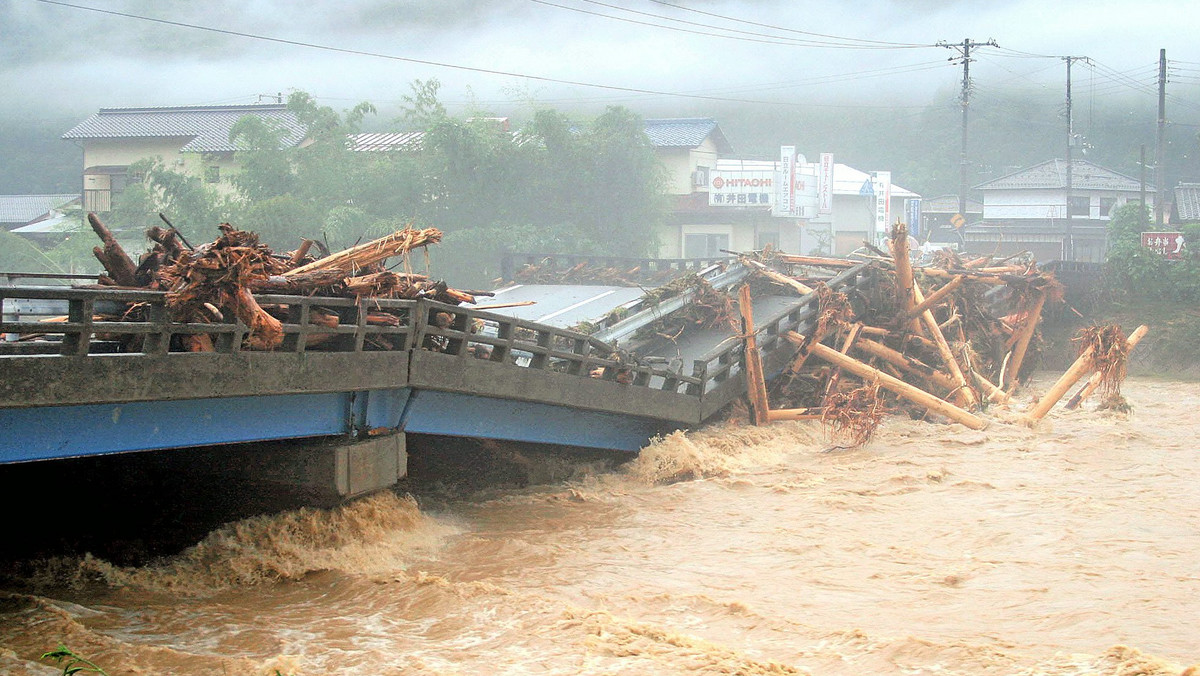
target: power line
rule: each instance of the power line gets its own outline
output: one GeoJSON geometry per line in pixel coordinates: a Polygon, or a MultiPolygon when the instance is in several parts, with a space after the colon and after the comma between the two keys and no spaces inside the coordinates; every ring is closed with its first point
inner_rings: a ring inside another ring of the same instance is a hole
{"type": "Polygon", "coordinates": [[[637,94],[740,103],[789,106],[824,107],[859,107],[830,104],[805,103],[799,104],[793,102],[747,99],[677,92],[603,84],[476,67],[327,45],[207,26],[73,4],[56,0],[36,0],[41,3],[113,16],[249,39],[344,54],[382,59],[491,75],[519,78],[533,81],[584,87],[637,94]]]}
{"type": "Polygon", "coordinates": [[[816,47],[828,47],[832,45],[818,44],[806,44],[793,40],[771,36],[770,38],[755,38],[736,35],[727,35],[665,25],[616,16],[551,2],[547,0],[528,0],[534,3],[546,6],[631,24],[646,26],[695,35],[759,43],[782,45],[816,47]]]}
{"type": "Polygon", "coordinates": [[[959,213],[965,215],[966,211],[968,176],[968,118],[971,83],[969,72],[969,66],[972,61],[971,54],[972,48],[987,46],[998,47],[995,41],[991,39],[982,43],[974,41],[965,37],[961,44],[938,42],[939,46],[955,50],[959,53],[959,59],[951,58],[950,61],[961,60],[963,71],[961,98],[962,117],[960,167],[959,213]]]}
{"type": "Polygon", "coordinates": [[[683,11],[739,23],[745,25],[751,25],[769,29],[829,39],[880,45],[899,48],[916,48],[931,47],[937,45],[910,43],[900,43],[848,37],[813,32],[752,21],[748,20],[686,7],[661,0],[647,0],[651,2],[683,11]]]}
{"type": "MultiPolygon", "coordinates": [[[[578,0],[581,2],[666,21],[675,22],[687,25],[770,39],[772,41],[785,40],[784,44],[794,44],[798,46],[867,49],[892,49],[907,48],[911,46],[883,45],[876,45],[853,42],[847,42],[855,39],[849,38],[835,38],[843,42],[831,42],[788,38],[759,32],[747,31],[721,26],[690,21],[617,6],[597,0],[578,0]]],[[[723,35],[714,35],[715,37],[730,37],[723,35]]],[[[701,33],[705,35],[712,35],[708,33],[701,33]]],[[[665,28],[670,26],[659,26],[665,28]]]]}

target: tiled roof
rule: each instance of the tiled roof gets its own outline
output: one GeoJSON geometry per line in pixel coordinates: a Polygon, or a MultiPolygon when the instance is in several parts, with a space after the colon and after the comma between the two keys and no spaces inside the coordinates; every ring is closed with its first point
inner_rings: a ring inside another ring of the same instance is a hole
{"type": "Polygon", "coordinates": [[[11,233],[22,235],[33,235],[77,231],[82,225],[79,218],[60,214],[40,221],[13,229],[11,233]]]}
{"type": "Polygon", "coordinates": [[[360,133],[350,135],[351,149],[358,151],[386,151],[395,150],[418,149],[424,137],[424,132],[402,132],[398,133],[360,133]]]}
{"type": "MultiPolygon", "coordinates": [[[[731,152],[731,148],[714,120],[707,118],[684,118],[680,119],[655,119],[645,120],[645,132],[655,147],[674,147],[691,148],[698,147],[711,135],[720,152],[731,152]]],[[[418,149],[425,132],[402,132],[400,133],[363,133],[350,135],[353,150],[370,151],[418,149]]],[[[518,144],[523,143],[526,138],[521,132],[514,132],[513,137],[518,144]]]]}
{"type": "Polygon", "coordinates": [[[670,118],[666,119],[648,119],[644,121],[646,133],[655,147],[670,147],[693,148],[700,146],[711,134],[719,152],[727,153],[732,152],[732,148],[721,132],[715,120],[708,118],[670,118]]]}
{"type": "MultiPolygon", "coordinates": [[[[959,199],[957,195],[944,195],[939,197],[929,198],[924,198],[921,205],[923,213],[946,213],[951,214],[958,213],[959,203],[959,199]]],[[[977,200],[968,199],[966,203],[966,207],[967,214],[982,214],[983,210],[983,204],[977,200]]]]}
{"type": "Polygon", "coordinates": [[[230,129],[242,116],[253,115],[281,125],[285,129],[284,146],[294,146],[304,139],[305,129],[297,120],[294,113],[281,104],[259,104],[254,105],[200,106],[102,109],[63,135],[64,139],[177,137],[190,139],[180,148],[180,152],[229,152],[237,149],[229,140],[230,129]]]}
{"type": "Polygon", "coordinates": [[[80,199],[80,194],[37,194],[33,195],[0,195],[0,222],[7,223],[26,223],[74,200],[80,199]]]}
{"type": "MultiPolygon", "coordinates": [[[[833,178],[833,194],[838,195],[856,195],[860,194],[864,183],[871,179],[871,174],[840,163],[835,163],[833,178]]],[[[921,196],[892,182],[891,189],[891,198],[914,198],[921,196]]]]}
{"type": "MultiPolygon", "coordinates": [[[[975,186],[979,190],[1002,189],[1060,189],[1066,187],[1066,164],[1064,160],[1054,159],[975,186]]],[[[1072,160],[1072,188],[1082,190],[1139,191],[1140,181],[1084,160],[1072,160]]],[[[1153,186],[1147,185],[1148,192],[1154,190],[1153,186]]]]}
{"type": "Polygon", "coordinates": [[[1200,183],[1181,183],[1174,190],[1177,211],[1180,219],[1184,221],[1191,221],[1200,220],[1200,183]]]}

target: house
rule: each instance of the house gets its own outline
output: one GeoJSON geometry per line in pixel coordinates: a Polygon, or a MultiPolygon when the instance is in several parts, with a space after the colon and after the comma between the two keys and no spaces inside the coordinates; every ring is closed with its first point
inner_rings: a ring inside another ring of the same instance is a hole
{"type": "MultiPolygon", "coordinates": [[[[668,221],[657,233],[660,245],[658,255],[667,258],[699,258],[721,256],[721,252],[759,250],[768,245],[786,251],[802,253],[816,252],[845,255],[862,246],[865,239],[878,244],[886,234],[886,226],[879,223],[902,217],[905,200],[919,197],[915,193],[891,184],[889,172],[867,173],[843,164],[832,164],[831,209],[822,214],[815,207],[803,217],[773,216],[781,161],[732,159],[733,149],[712,118],[646,119],[646,133],[669,174],[668,193],[674,204],[668,221]],[[881,215],[880,202],[887,204],[881,215]]],[[[815,201],[817,184],[817,163],[807,163],[798,155],[796,187],[805,187],[815,201]]]]}
{"type": "Polygon", "coordinates": [[[1029,250],[1039,261],[1060,260],[1092,262],[1103,262],[1107,251],[1107,223],[1114,208],[1130,202],[1138,202],[1144,193],[1149,205],[1153,205],[1155,186],[1140,184],[1138,180],[1084,160],[1072,161],[1068,190],[1067,162],[1055,159],[975,186],[983,195],[983,221],[977,224],[968,224],[963,233],[966,242],[973,251],[1010,255],[1029,250]]]}
{"type": "Polygon", "coordinates": [[[1200,183],[1180,183],[1174,190],[1175,201],[1172,221],[1183,223],[1200,223],[1200,183]]]}
{"type": "Polygon", "coordinates": [[[285,104],[254,104],[247,105],[194,106],[102,109],[64,134],[62,138],[73,141],[83,149],[83,210],[103,213],[111,210],[114,197],[122,192],[127,184],[141,178],[130,174],[129,166],[145,158],[161,158],[169,167],[195,176],[215,185],[227,185],[230,172],[236,169],[233,157],[237,147],[230,140],[230,130],[237,121],[248,114],[283,128],[285,148],[299,145],[305,137],[305,130],[285,104]]]}
{"type": "Polygon", "coordinates": [[[65,208],[79,205],[80,194],[36,194],[34,195],[0,195],[0,230],[10,231],[49,219],[60,213],[65,208]]]}
{"type": "Polygon", "coordinates": [[[921,220],[918,238],[921,242],[942,243],[961,243],[960,229],[968,224],[975,224],[981,222],[983,217],[983,203],[977,200],[967,199],[965,213],[961,213],[962,218],[957,226],[953,221],[960,212],[959,196],[955,195],[945,195],[933,198],[924,198],[921,203],[921,220]]]}

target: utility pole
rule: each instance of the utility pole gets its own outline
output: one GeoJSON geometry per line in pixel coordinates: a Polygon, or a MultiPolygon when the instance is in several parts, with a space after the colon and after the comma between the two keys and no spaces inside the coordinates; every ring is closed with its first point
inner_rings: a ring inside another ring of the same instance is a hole
{"type": "Polygon", "coordinates": [[[1073,148],[1076,141],[1073,129],[1073,124],[1071,76],[1073,62],[1081,60],[1090,63],[1089,57],[1075,57],[1067,56],[1062,58],[1066,63],[1066,115],[1067,125],[1066,168],[1065,186],[1067,203],[1065,233],[1063,244],[1063,260],[1074,260],[1074,246],[1072,228],[1072,222],[1073,216],[1071,202],[1073,190],[1073,148]]]}
{"type": "Polygon", "coordinates": [[[967,209],[968,171],[968,127],[970,82],[969,65],[971,61],[971,49],[984,46],[998,46],[996,42],[992,39],[982,43],[973,41],[965,37],[961,44],[941,42],[937,45],[958,51],[960,57],[952,57],[949,61],[954,61],[960,58],[963,66],[963,74],[961,96],[962,117],[960,167],[959,208],[959,214],[965,218],[967,209]]]}
{"type": "Polygon", "coordinates": [[[1167,70],[1166,61],[1166,49],[1160,49],[1158,88],[1158,114],[1156,140],[1156,172],[1157,194],[1155,208],[1155,224],[1160,230],[1163,223],[1163,208],[1166,194],[1164,158],[1165,149],[1164,136],[1166,122],[1165,103],[1165,90],[1167,70]]]}
{"type": "Polygon", "coordinates": [[[1143,232],[1146,228],[1146,153],[1145,144],[1143,143],[1140,148],[1140,193],[1139,216],[1138,222],[1143,232]]]}

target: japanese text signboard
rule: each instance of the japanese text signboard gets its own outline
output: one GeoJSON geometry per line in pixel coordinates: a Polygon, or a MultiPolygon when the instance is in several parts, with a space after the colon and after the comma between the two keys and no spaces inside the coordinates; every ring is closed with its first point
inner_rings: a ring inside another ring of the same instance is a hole
{"type": "Polygon", "coordinates": [[[818,171],[818,214],[828,214],[832,212],[833,204],[833,186],[834,164],[832,153],[821,153],[818,171]]]}
{"type": "Polygon", "coordinates": [[[772,205],[776,189],[774,183],[776,176],[774,171],[746,170],[715,170],[710,173],[709,206],[723,206],[746,207],[750,206],[765,207],[772,205]]]}
{"type": "Polygon", "coordinates": [[[1177,260],[1182,258],[1182,252],[1184,244],[1183,232],[1142,232],[1141,241],[1142,246],[1149,248],[1170,260],[1177,260]]]}

